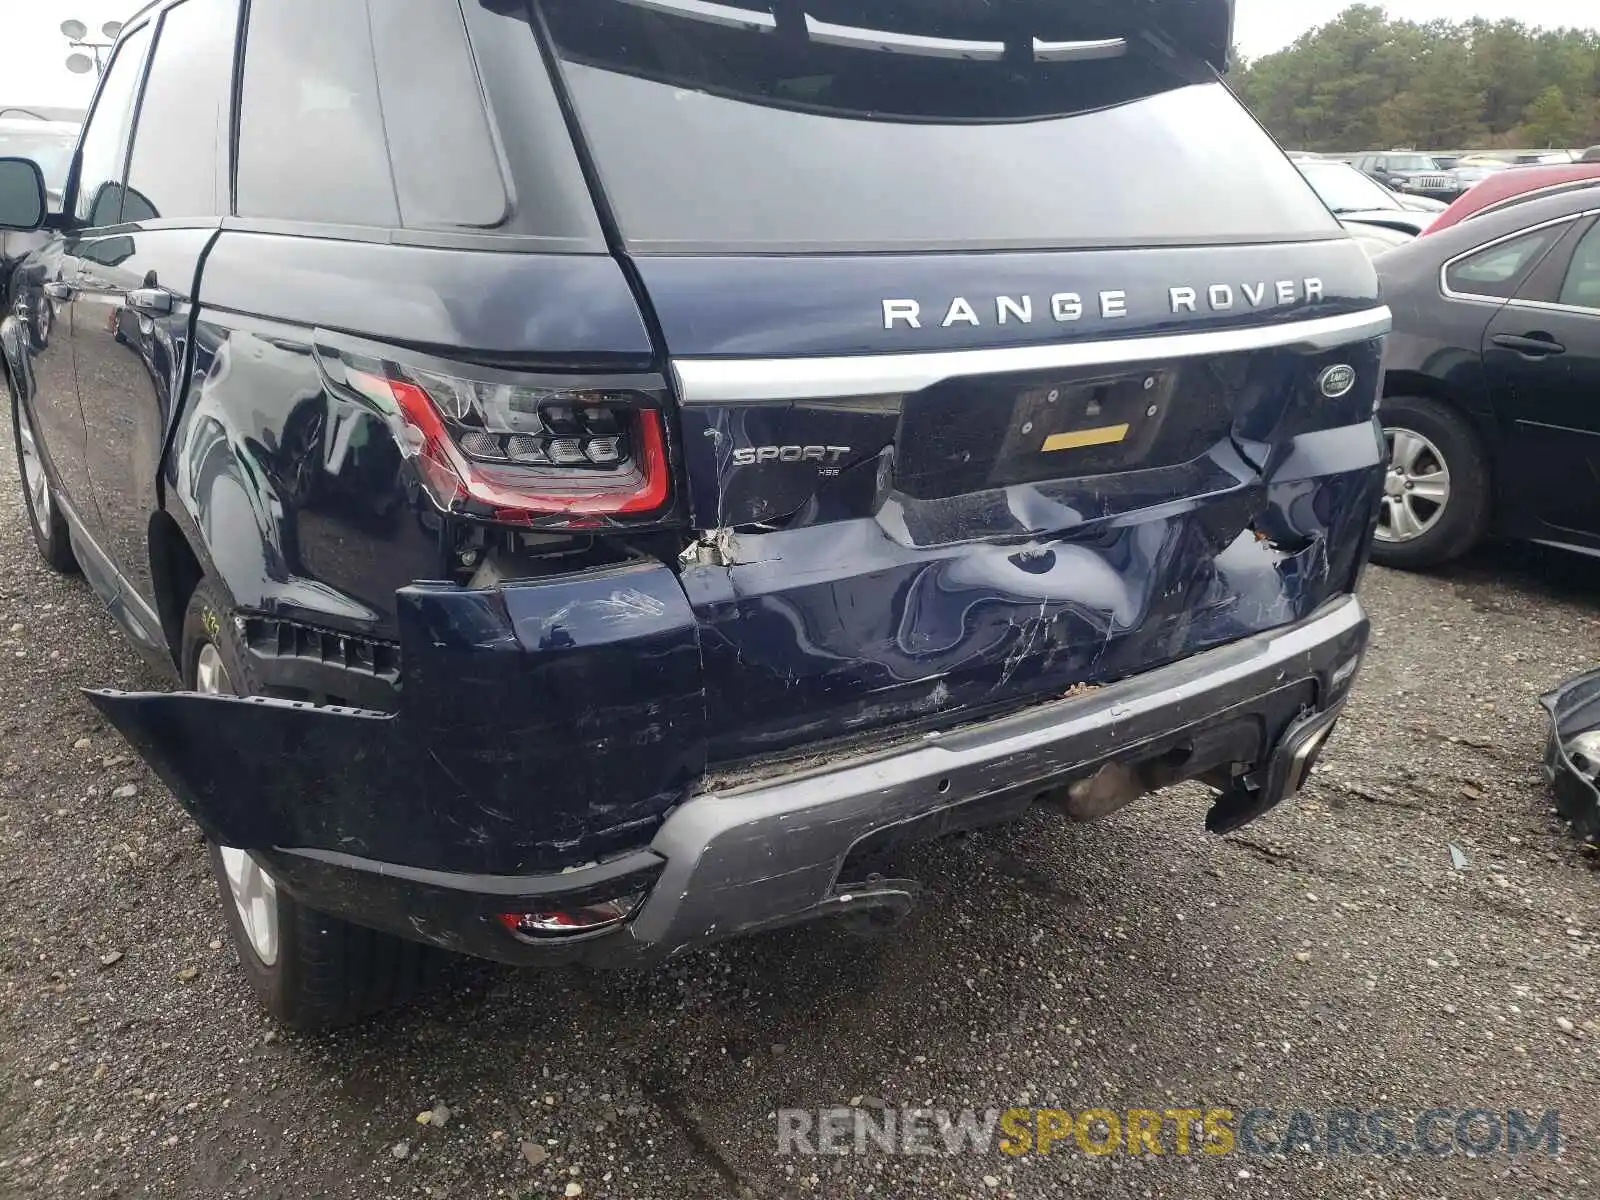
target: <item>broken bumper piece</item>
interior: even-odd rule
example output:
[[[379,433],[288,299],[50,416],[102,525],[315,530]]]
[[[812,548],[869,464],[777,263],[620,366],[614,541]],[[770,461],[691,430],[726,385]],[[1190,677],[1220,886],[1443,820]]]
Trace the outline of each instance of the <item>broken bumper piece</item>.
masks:
[[[1012,818],[1114,762],[1161,763],[1167,781],[1204,777],[1224,788],[1207,825],[1220,832],[1256,818],[1298,789],[1346,700],[1368,638],[1368,621],[1357,599],[1344,596],[1303,622],[1222,647],[1090,692],[834,763],[692,798],[673,807],[644,846],[577,867],[532,874],[437,869],[400,864],[334,846],[255,842],[251,847],[288,891],[313,908],[462,952],[519,964],[577,958],[599,965],[646,965],[694,945],[829,916],[848,917],[868,926],[903,915],[915,897],[915,884],[883,877],[874,869],[887,847]],[[371,716],[300,709],[321,721],[350,724],[356,740],[344,742],[344,767],[311,786],[313,771],[301,768],[302,806],[349,808],[341,789],[359,775],[364,755],[377,752]],[[542,941],[508,933],[516,915],[590,911],[643,895],[624,920]],[[183,794],[183,767],[167,761],[161,771],[193,812],[195,793]],[[128,732],[116,697],[98,697],[103,710]],[[130,734],[148,754],[149,721]],[[248,793],[249,776],[233,776]]]
[[[1600,842],[1600,728],[1600,670],[1575,677],[1540,699],[1548,713],[1551,726],[1543,763],[1544,772],[1551,785],[1559,811],[1581,838]]]

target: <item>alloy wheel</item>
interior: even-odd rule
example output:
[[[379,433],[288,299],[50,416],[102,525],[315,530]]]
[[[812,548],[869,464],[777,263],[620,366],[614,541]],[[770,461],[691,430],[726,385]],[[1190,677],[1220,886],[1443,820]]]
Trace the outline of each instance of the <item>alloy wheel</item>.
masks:
[[[1384,429],[1389,451],[1389,467],[1385,477],[1384,494],[1377,533],[1378,540],[1390,543],[1407,543],[1424,536],[1438,524],[1449,501],[1451,487],[1450,472],[1445,458],[1433,442],[1417,432],[1399,427]]]
[[[26,405],[20,399],[13,401],[16,405],[20,452],[23,480],[29,499],[33,522],[41,537],[48,539],[53,515],[53,500],[48,479]]]
[[[275,882],[245,850],[219,845],[224,870],[240,922],[253,951],[264,965],[271,966],[277,959],[279,941]],[[200,648],[196,663],[195,690],[203,695],[232,695],[233,690],[225,664],[215,644],[208,642]]]

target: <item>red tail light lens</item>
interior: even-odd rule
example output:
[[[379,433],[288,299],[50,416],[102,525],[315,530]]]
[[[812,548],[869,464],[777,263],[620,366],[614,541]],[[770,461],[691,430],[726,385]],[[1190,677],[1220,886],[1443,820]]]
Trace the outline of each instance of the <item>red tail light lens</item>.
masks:
[[[378,407],[393,427],[402,452],[413,460],[421,481],[440,508],[512,523],[551,526],[594,526],[607,517],[645,517],[663,511],[670,498],[670,466],[661,406],[665,386],[659,378],[533,376],[462,366],[459,373],[319,347],[318,357],[330,381]]]

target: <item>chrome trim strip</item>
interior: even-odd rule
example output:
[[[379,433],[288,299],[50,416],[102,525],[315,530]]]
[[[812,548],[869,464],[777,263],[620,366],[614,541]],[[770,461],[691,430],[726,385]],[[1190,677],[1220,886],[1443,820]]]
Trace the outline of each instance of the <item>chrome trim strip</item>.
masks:
[[[752,32],[771,33],[777,30],[777,18],[769,12],[749,10],[710,2],[706,0],[623,0],[623,2],[639,8]]]
[[[1572,223],[1600,214],[1600,208],[1584,212],[1564,215],[1541,223],[1525,227],[1478,245],[1446,261],[1441,267],[1439,273],[1439,284],[1442,295],[1447,299],[1480,303],[1491,303],[1501,307],[1509,303],[1515,298],[1487,294],[1455,291],[1449,286],[1448,271],[1459,262],[1499,245],[1551,227]],[[1554,247],[1553,243],[1544,253],[1548,254]]]
[[[1506,307],[1518,309],[1592,317],[1600,317],[1600,307],[1595,307],[1552,302],[1512,299],[1506,303]]]
[[[1086,61],[1124,57],[1129,49],[1127,39],[1119,38],[1085,41],[1047,42],[1034,37],[1033,52],[1035,60],[1041,62],[1067,62]]]
[[[1392,314],[1385,305],[1357,313],[1283,324],[1169,335],[962,351],[820,358],[752,359],[678,359],[672,363],[681,402],[694,405],[826,399],[915,392],[946,379],[1037,370],[1106,366],[1294,347],[1321,350],[1385,335],[1392,329]]]
[[[941,38],[862,28],[823,22],[806,13],[805,19],[808,36],[817,43],[856,49],[862,49],[917,56],[980,61],[1003,61],[1006,51],[1005,43]]]

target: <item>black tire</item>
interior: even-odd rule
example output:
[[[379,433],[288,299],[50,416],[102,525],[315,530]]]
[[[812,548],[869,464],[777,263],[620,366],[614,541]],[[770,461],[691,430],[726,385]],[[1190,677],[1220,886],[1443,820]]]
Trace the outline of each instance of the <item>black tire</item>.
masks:
[[[261,1002],[278,1021],[296,1030],[315,1031],[350,1024],[409,1001],[427,984],[442,956],[432,948],[360,926],[306,907],[276,885],[267,901],[275,914],[277,950],[269,964],[257,950],[245,926],[228,877],[222,846],[208,843],[209,856],[227,923],[246,976]],[[235,693],[254,694],[227,603],[213,581],[202,579],[185,614],[180,659],[185,686],[195,689],[203,650],[214,645]]]
[[[1486,451],[1467,419],[1449,405],[1435,399],[1420,397],[1389,397],[1382,402],[1379,415],[1391,448],[1396,431],[1416,433],[1429,442],[1449,474],[1449,494],[1430,525],[1421,533],[1406,541],[1386,541],[1380,536],[1374,543],[1372,558],[1379,565],[1412,571],[1439,566],[1465,555],[1485,536],[1491,513],[1491,469]]]
[[[34,498],[27,484],[27,473],[23,452],[23,413],[21,400],[8,374],[0,369],[0,374],[5,376],[6,389],[10,400],[12,433],[16,450],[18,475],[28,524],[40,556],[51,569],[61,574],[75,574],[80,570],[71,545],[67,522],[58,505],[53,502],[57,485],[49,476],[42,454],[38,457],[39,469],[45,471],[47,512],[43,521],[36,510]]]

